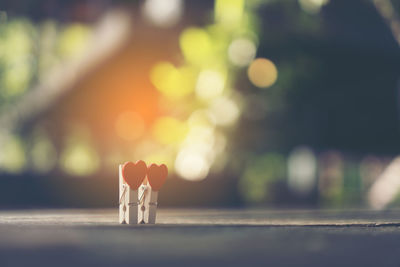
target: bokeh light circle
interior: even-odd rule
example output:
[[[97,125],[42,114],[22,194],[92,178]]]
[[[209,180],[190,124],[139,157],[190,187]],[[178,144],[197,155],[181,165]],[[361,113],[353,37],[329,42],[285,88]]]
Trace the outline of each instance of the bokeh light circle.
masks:
[[[179,176],[186,180],[193,181],[199,181],[205,179],[209,171],[210,165],[202,154],[194,150],[190,149],[182,149],[178,154],[175,163],[175,170]]]
[[[329,3],[329,0],[299,0],[300,7],[306,12],[311,14],[315,14],[319,12],[323,6]]]
[[[200,73],[197,81],[196,88],[196,95],[201,99],[211,99],[221,95],[224,89],[225,83],[225,78],[220,72],[211,70],[205,70],[201,72]]]
[[[78,140],[78,139],[67,143],[65,148],[61,155],[60,162],[61,167],[64,171],[70,175],[75,176],[88,176],[96,172],[100,166],[100,158],[92,144],[91,144],[85,140]]]
[[[237,120],[240,114],[240,110],[239,107],[236,102],[229,98],[225,97],[219,97],[212,102],[209,109],[210,115],[214,118],[217,125],[224,126],[230,126],[234,124]]]
[[[251,40],[243,38],[241,38],[233,40],[228,49],[228,57],[232,64],[241,67],[247,66],[255,57],[256,52],[256,48],[255,44]]]
[[[187,134],[188,129],[186,123],[179,120],[173,117],[166,116],[159,118],[154,122],[152,132],[155,139],[161,144],[167,145],[172,144],[177,144],[183,141]]]
[[[191,27],[185,29],[181,34],[179,39],[180,47],[184,56],[187,61],[196,65],[200,65],[203,63],[208,61],[211,56],[212,52],[212,48],[213,44],[209,35],[206,30],[199,28]]]
[[[156,26],[165,28],[173,26],[178,23],[182,16],[183,12],[183,0],[146,0],[143,7],[142,11],[147,20],[151,22]]]
[[[271,61],[265,58],[256,58],[250,65],[247,72],[249,80],[251,81],[251,83],[257,87],[261,88],[265,88],[269,87],[275,83],[277,79],[278,75],[278,72],[276,67],[274,63]]]

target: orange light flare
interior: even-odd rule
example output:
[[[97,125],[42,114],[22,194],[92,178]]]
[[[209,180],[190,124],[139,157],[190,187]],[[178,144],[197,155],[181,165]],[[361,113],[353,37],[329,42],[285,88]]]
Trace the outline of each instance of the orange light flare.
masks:
[[[177,42],[178,38],[170,33],[163,32],[148,34],[149,30],[141,27],[127,44],[114,55],[83,78],[62,100],[54,109],[51,115],[55,123],[52,127],[60,127],[59,131],[68,128],[68,121],[85,125],[90,131],[99,152],[103,149],[105,153],[111,149],[124,149],[133,148],[125,146],[143,136],[150,135],[151,124],[164,112],[159,106],[160,93],[154,87],[150,80],[150,71],[157,62],[164,60],[172,61],[171,57],[177,54],[179,50]]]

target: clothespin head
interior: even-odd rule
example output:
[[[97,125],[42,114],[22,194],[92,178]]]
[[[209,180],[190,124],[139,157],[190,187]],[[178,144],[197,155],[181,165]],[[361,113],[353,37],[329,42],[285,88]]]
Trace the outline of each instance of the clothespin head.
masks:
[[[148,167],[147,174],[147,178],[151,187],[153,191],[159,191],[165,182],[166,179],[168,175],[168,169],[166,165],[164,164],[158,165],[153,163]]]
[[[122,175],[124,180],[129,186],[132,190],[137,190],[142,183],[146,176],[147,168],[147,167],[144,161],[140,160],[139,159],[136,163],[130,162],[125,162],[122,167]]]

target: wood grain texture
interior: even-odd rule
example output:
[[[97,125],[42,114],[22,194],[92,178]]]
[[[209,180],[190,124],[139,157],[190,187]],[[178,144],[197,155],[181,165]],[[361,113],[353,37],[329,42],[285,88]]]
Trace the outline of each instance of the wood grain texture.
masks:
[[[121,225],[118,221],[118,208],[105,210],[54,210],[0,211],[0,266],[162,266],[308,266],[399,266],[400,211],[396,210],[381,212],[354,210],[340,212],[332,211],[315,211],[217,210],[199,210],[195,209],[177,210],[157,209],[157,225]]]

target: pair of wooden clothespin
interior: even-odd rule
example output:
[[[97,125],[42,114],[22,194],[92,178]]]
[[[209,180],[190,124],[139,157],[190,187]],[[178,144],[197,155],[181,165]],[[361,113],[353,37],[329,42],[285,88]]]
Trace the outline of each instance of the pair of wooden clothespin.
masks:
[[[135,163],[131,162],[127,162],[122,165],[119,165],[119,222],[122,224],[134,224],[143,223],[154,224],[156,220],[156,215],[158,192],[164,183],[168,173],[166,165],[162,164],[160,165],[152,164],[147,168],[146,163],[140,160]]]

